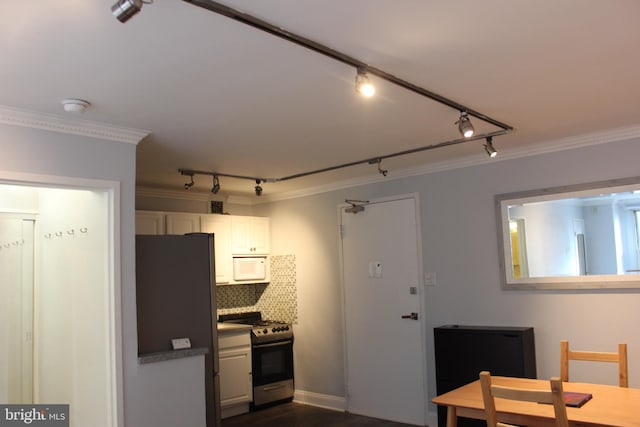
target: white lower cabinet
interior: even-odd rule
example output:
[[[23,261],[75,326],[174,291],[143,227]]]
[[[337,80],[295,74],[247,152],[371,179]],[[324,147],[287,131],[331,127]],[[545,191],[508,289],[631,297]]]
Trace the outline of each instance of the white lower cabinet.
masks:
[[[250,403],[253,399],[251,347],[249,331],[244,331],[219,333],[219,364],[220,398],[222,413],[220,417],[224,418],[248,412]]]

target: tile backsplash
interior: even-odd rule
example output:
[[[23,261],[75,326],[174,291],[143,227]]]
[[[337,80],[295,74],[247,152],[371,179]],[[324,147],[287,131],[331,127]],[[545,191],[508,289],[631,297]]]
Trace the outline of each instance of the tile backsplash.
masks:
[[[297,288],[295,255],[275,255],[270,257],[270,270],[271,282],[267,284],[256,284],[217,286],[217,314],[223,314],[250,311],[261,311],[264,319],[284,321],[296,324],[297,318]]]

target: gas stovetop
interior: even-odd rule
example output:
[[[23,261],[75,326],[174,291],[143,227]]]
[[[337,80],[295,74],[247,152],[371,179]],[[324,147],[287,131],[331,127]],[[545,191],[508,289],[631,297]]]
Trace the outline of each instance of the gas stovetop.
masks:
[[[236,313],[220,315],[218,320],[222,322],[252,325],[251,340],[255,343],[262,343],[292,339],[293,333],[291,324],[286,322],[270,320],[263,320],[261,312],[247,312],[243,313]]]

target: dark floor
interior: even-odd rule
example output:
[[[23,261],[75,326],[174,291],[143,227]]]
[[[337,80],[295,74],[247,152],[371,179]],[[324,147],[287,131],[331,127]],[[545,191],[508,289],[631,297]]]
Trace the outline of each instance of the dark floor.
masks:
[[[327,426],[344,427],[416,427],[406,424],[371,418],[353,414],[320,408],[308,405],[290,402],[222,420],[222,427],[248,427],[252,426],[279,427],[323,427]]]

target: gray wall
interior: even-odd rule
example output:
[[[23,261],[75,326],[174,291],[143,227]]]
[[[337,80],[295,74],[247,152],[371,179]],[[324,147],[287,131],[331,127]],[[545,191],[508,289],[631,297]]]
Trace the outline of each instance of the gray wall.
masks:
[[[296,390],[344,398],[344,371],[342,301],[339,251],[338,206],[346,199],[372,199],[400,194],[418,193],[420,198],[424,271],[437,273],[437,286],[426,288],[427,360],[429,383],[429,399],[435,395],[435,369],[432,328],[445,324],[534,326],[535,330],[538,376],[544,379],[559,374],[559,340],[566,339],[580,349],[614,350],[618,341],[629,343],[630,386],[640,388],[640,370],[633,365],[640,355],[640,339],[633,329],[640,321],[640,292],[634,290],[588,291],[504,291],[500,289],[494,195],[520,191],[640,175],[636,160],[640,157],[640,140],[630,140],[511,160],[489,159],[481,165],[395,180],[391,169],[386,182],[253,206],[252,214],[271,217],[271,237],[272,255],[296,255],[298,292],[298,322],[295,326],[296,341],[295,350]],[[616,369],[612,365],[593,369],[572,366],[572,378],[616,384]],[[163,210],[162,202],[153,208]]]
[[[115,249],[120,262],[123,378],[121,379],[124,395],[124,413],[126,425],[138,427],[175,426],[175,418],[182,414],[185,425],[204,426],[204,385],[197,382],[203,367],[202,357],[196,357],[173,363],[165,362],[157,366],[139,366],[137,362],[137,341],[136,324],[134,251],[135,219],[135,145],[21,127],[0,125],[0,180],[16,173],[85,178],[120,182],[120,244]],[[75,206],[68,206],[69,211],[73,210]]]
[[[501,291],[498,264],[497,235],[493,197],[497,194],[640,175],[637,164],[640,153],[640,141],[632,140],[511,160],[487,160],[487,164],[413,177],[254,207],[255,214],[271,216],[273,253],[295,253],[298,265],[299,323],[296,327],[296,388],[321,394],[344,396],[343,347],[337,206],[346,199],[367,199],[416,192],[420,194],[424,266],[424,271],[437,273],[437,286],[426,288],[427,355],[430,399],[435,395],[435,369],[432,328],[446,324],[507,325],[535,327],[538,376],[544,379],[559,374],[559,340],[566,339],[581,349],[615,350],[617,341],[629,343],[630,371],[630,386],[640,388],[640,370],[633,365],[640,355],[640,341],[634,327],[640,322],[639,291]],[[616,367],[611,366],[583,371],[578,367],[571,372],[574,378],[617,384]]]

